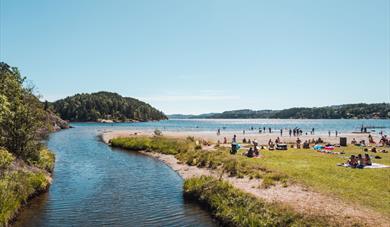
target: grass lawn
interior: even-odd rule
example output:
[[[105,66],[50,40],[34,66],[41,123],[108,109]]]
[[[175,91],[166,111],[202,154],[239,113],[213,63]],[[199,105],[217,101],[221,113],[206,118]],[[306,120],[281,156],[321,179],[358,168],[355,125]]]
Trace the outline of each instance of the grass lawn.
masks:
[[[194,166],[217,169],[221,169],[225,172],[233,176],[241,177],[246,176],[263,179],[263,184],[267,187],[278,181],[286,185],[287,182],[297,182],[310,187],[318,191],[341,199],[348,202],[360,204],[365,207],[373,209],[390,217],[390,168],[384,169],[354,169],[336,166],[337,163],[345,162],[351,154],[355,154],[364,153],[362,149],[352,145],[342,148],[336,148],[336,151],[344,151],[345,154],[336,155],[320,153],[311,149],[294,149],[290,148],[286,151],[275,151],[261,150],[262,158],[250,158],[240,155],[245,149],[241,149],[237,155],[229,155],[229,148],[221,147],[216,150],[202,150],[196,146],[193,138],[181,139],[176,139],[160,137],[152,137],[148,138],[140,137],[113,139],[111,145],[132,150],[144,149],[169,154],[173,154],[180,161]],[[373,162],[390,165],[390,153],[373,153],[369,152],[370,156],[379,156],[383,159],[372,159]]]
[[[344,151],[345,154],[336,155],[319,153],[311,149],[290,149],[286,151],[262,151],[263,158],[257,159],[250,159],[251,162],[258,163],[268,169],[279,171],[287,175],[290,179],[311,187],[319,191],[336,196],[345,200],[358,203],[364,206],[372,208],[390,217],[390,168],[382,169],[355,169],[335,166],[338,163],[345,162],[351,154],[364,154],[363,149],[351,145],[345,148],[336,148],[336,151]],[[383,159],[372,159],[372,162],[390,165],[390,153],[373,153],[369,152],[370,156],[379,155]]]

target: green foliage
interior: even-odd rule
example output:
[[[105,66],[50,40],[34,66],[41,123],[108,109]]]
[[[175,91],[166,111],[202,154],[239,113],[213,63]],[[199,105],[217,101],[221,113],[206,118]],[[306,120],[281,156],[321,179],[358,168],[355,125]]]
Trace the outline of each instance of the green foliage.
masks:
[[[355,203],[368,208],[373,209],[388,216],[390,215],[390,186],[389,182],[390,168],[378,169],[355,169],[340,167],[336,164],[345,162],[350,155],[364,154],[363,149],[352,145],[346,147],[336,148],[335,152],[343,152],[346,154],[334,155],[320,153],[312,150],[298,149],[290,149],[284,152],[262,151],[263,158],[259,159],[249,159],[249,161],[262,166],[271,171],[277,171],[287,175],[289,180],[295,182],[308,186],[316,191],[328,194],[333,197],[342,199],[345,201]],[[381,159],[373,159],[373,162],[390,165],[390,153],[375,154],[381,157]],[[263,176],[264,179],[268,178],[266,184],[271,183],[280,178],[271,173],[267,176]],[[283,177],[280,181],[284,183]],[[370,156],[374,155],[374,153],[370,153]]]
[[[1,173],[6,170],[11,164],[14,160],[15,159],[7,150],[3,149],[0,148],[0,173]],[[1,177],[1,174],[0,175]]]
[[[39,157],[37,161],[33,161],[33,164],[39,168],[45,170],[49,172],[52,172],[54,168],[55,160],[55,154],[50,151],[46,149],[41,149],[39,152]]]
[[[298,119],[302,118],[317,119],[335,119],[344,118],[348,119],[353,118],[390,118],[390,103],[365,104],[361,104],[351,104],[335,106],[324,107],[314,108],[293,108],[280,111],[274,114],[271,118],[291,118]]]
[[[371,208],[387,215],[390,213],[390,186],[389,181],[390,169],[362,169],[364,170],[337,167],[337,163],[345,162],[347,157],[352,154],[356,155],[362,152],[361,148],[354,146],[349,146],[345,148],[335,148],[339,152],[346,152],[342,155],[332,155],[316,152],[312,150],[296,149],[290,149],[284,152],[261,151],[262,158],[248,158],[242,155],[242,151],[239,151],[238,155],[230,155],[227,147],[221,147],[216,150],[199,150],[195,149],[195,140],[190,137],[186,140],[161,137],[156,138],[138,137],[122,138],[113,140],[116,146],[126,148],[132,150],[152,150],[158,152],[169,154],[174,154],[177,159],[182,163],[203,168],[217,169],[231,176],[241,177],[246,176],[250,178],[263,179],[262,183],[260,187],[268,188],[276,184],[281,184],[286,187],[288,183],[296,182],[310,187],[317,191],[348,201],[355,202],[365,207]],[[375,159],[375,162],[390,165],[390,153],[380,153],[381,159]],[[125,146],[126,142],[131,143],[131,146]],[[142,149],[135,149],[143,145]],[[155,145],[151,146],[153,140]]]
[[[53,109],[60,114],[63,119],[73,121],[96,121],[99,119],[105,119],[117,121],[130,121],[134,120],[138,121],[159,120],[167,119],[165,115],[160,111],[159,111],[148,104],[133,98],[123,97],[116,93],[104,92],[96,92],[98,93],[86,94],[79,94],[59,100],[51,104]]]
[[[0,125],[0,145],[6,148],[17,156],[25,160],[30,159],[36,160],[38,156],[39,145],[38,138],[38,130],[44,126],[45,110],[44,112],[43,107],[38,98],[33,95],[32,88],[23,87],[23,85],[25,78],[22,78],[18,70],[10,67],[4,63],[0,63],[0,114],[1,118]]]
[[[114,147],[119,147],[130,150],[137,151],[152,151],[165,154],[173,154],[173,155],[189,150],[194,150],[194,143],[188,142],[184,140],[177,140],[172,138],[156,137],[138,137],[120,138],[116,138],[111,140],[111,145]]]
[[[267,203],[247,193],[245,193],[235,188],[227,182],[217,180],[211,177],[202,176],[202,177],[185,180],[184,186],[184,193],[187,198],[194,199],[200,202],[208,207],[217,220],[219,220],[223,226],[330,226],[331,224],[326,222],[322,219],[318,218],[305,217],[297,214],[292,211],[277,204],[273,204]]]
[[[16,171],[8,172],[7,175],[0,179],[0,226],[4,226],[12,219],[23,203],[25,203],[29,197],[36,193],[40,191],[44,191],[48,187],[49,183],[44,173],[38,172],[39,173],[28,172],[20,170],[21,171]]]
[[[258,110],[258,111],[246,109],[240,110],[226,111],[222,113],[218,113],[195,115],[171,115],[170,118],[203,118],[226,119],[230,119],[243,118],[247,119],[256,118],[268,118],[291,119],[338,119],[343,118],[347,119],[356,118],[377,118],[390,119],[390,103],[383,103],[367,104],[361,103],[359,104],[351,104],[332,106],[309,108],[292,108],[281,110]]]
[[[50,183],[47,177],[47,173],[43,170],[52,170],[54,163],[54,156],[49,150],[41,150],[39,153],[39,160],[35,163],[37,167],[41,168],[42,170],[37,169],[31,170],[24,162],[20,162],[16,165],[11,165],[15,159],[13,155],[4,149],[0,149],[0,226],[6,225],[14,216],[22,205],[33,195],[42,191],[46,190]]]
[[[160,137],[139,137],[117,138],[111,140],[111,145],[114,147],[119,147],[130,150],[137,151],[152,151],[165,154],[173,154],[180,161],[189,165],[214,169],[220,168],[223,173],[227,173],[230,176],[244,177],[244,176],[260,178],[269,177],[272,181],[277,182],[277,181],[284,182],[287,180],[287,176],[277,171],[270,171],[260,164],[254,162],[242,155],[230,155],[228,151],[224,147],[217,150],[199,150],[193,137],[189,137],[186,139],[179,139],[163,137],[159,136]]]

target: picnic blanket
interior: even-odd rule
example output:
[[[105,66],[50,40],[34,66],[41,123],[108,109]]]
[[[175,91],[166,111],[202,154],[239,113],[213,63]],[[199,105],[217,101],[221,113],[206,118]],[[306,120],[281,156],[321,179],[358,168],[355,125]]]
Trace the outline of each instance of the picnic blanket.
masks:
[[[364,169],[373,169],[386,168],[390,168],[390,166],[389,166],[382,164],[376,163],[372,163],[372,165],[370,166],[364,166]],[[351,166],[347,164],[342,164],[344,165],[340,165],[338,166],[347,167],[351,167]]]

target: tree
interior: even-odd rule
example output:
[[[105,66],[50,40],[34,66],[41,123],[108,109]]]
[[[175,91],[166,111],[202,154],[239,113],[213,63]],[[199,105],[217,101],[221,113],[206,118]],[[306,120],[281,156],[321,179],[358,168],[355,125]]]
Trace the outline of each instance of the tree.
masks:
[[[46,118],[42,105],[39,101],[33,94],[32,88],[26,88],[22,86],[25,80],[20,74],[17,68],[12,68],[8,65],[4,63],[0,63],[0,107],[1,105],[0,114],[1,118],[0,125],[0,145],[24,160],[36,160],[38,157],[38,152],[40,145],[38,138],[38,129],[44,125],[42,119]]]

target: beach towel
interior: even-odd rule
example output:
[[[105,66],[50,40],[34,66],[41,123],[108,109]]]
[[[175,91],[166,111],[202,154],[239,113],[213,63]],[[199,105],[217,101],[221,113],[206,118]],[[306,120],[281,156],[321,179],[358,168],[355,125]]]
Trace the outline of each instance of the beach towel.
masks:
[[[386,168],[390,168],[390,166],[389,166],[382,164],[376,163],[372,163],[372,165],[370,166],[365,166],[362,168],[367,169],[373,169]],[[337,166],[347,167],[351,167],[350,165],[346,164],[341,164],[343,165],[339,165]]]
[[[390,168],[390,166],[389,166],[382,164],[376,163],[372,163],[372,165],[370,166],[365,166],[364,168],[370,169],[385,168]]]

